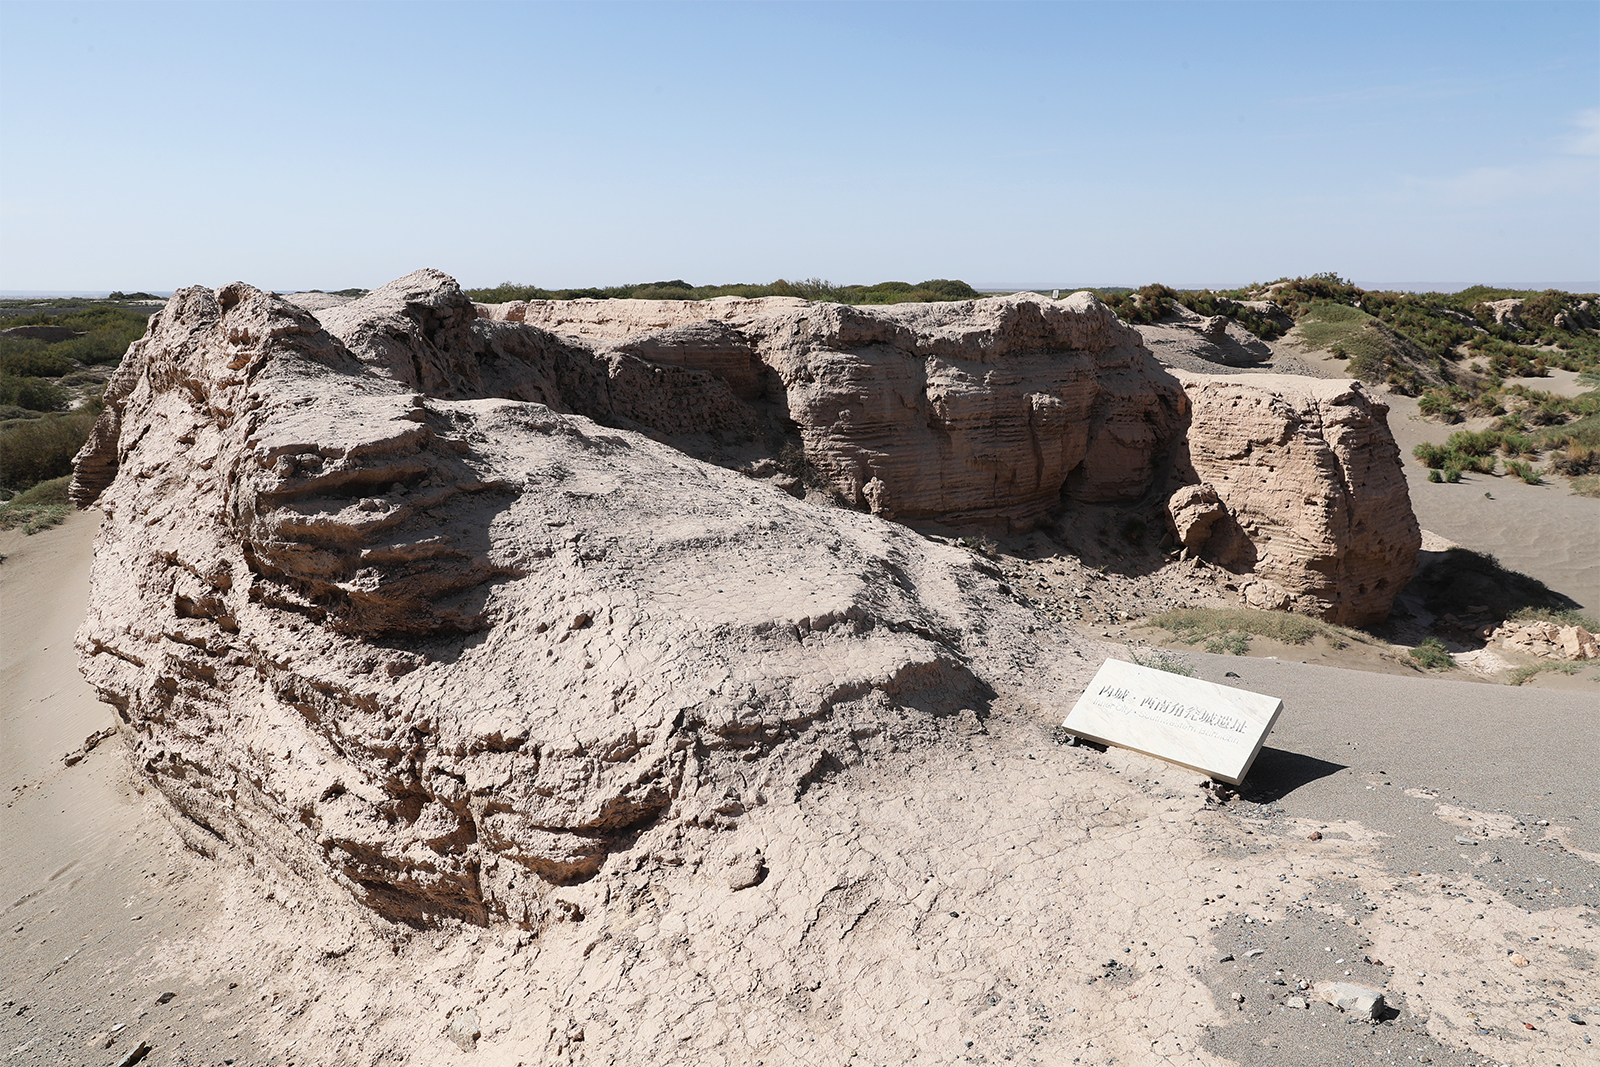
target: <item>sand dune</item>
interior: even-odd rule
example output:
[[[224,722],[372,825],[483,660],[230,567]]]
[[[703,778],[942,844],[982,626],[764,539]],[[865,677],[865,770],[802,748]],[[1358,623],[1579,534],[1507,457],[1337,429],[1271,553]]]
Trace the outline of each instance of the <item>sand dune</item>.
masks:
[[[1426,468],[1410,457],[1413,447],[1422,442],[1441,443],[1456,429],[1422,419],[1414,398],[1390,395],[1390,426],[1401,448],[1413,508],[1422,527],[1468,548],[1494,554],[1504,565],[1539,579],[1590,612],[1600,609],[1600,500],[1574,495],[1563,478],[1552,476],[1545,485],[1529,486],[1516,477],[1464,473],[1459,484],[1428,482]]]

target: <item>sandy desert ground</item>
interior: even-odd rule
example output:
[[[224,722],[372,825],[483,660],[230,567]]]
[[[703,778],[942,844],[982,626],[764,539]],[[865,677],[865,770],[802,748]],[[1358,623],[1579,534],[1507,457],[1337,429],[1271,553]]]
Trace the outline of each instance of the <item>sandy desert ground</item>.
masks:
[[[97,515],[88,512],[33,538],[4,534],[0,594],[4,601],[4,1063],[118,1063],[180,1064],[621,1062],[823,1064],[918,1062],[1305,1064],[1578,1064],[1600,1062],[1592,1037],[1600,1020],[1600,788],[1592,772],[1600,731],[1592,697],[1226,656],[1194,655],[1202,677],[1284,697],[1287,707],[1241,794],[1207,790],[1195,774],[1134,753],[1064,745],[1053,724],[1022,708],[1002,709],[960,742],[845,772],[795,810],[762,814],[769,878],[743,899],[696,878],[694,863],[660,872],[659,893],[724,894],[726,925],[682,931],[691,963],[663,961],[651,978],[618,979],[618,922],[557,925],[534,947],[513,928],[376,935],[341,905],[183,846],[152,795],[140,795],[114,734],[69,766],[63,760],[112,721],[76,673],[71,638],[81,612]],[[773,1027],[734,1015],[743,953],[769,952],[787,913],[817,895],[818,871],[888,863],[902,882],[927,888],[895,913],[849,918],[819,905],[814,915],[880,962],[868,974],[818,976],[815,996],[833,995],[827,1026],[774,1039]],[[1380,1024],[1358,1023],[1322,1003],[1285,1008],[1300,984],[1346,978],[1384,988],[1394,1011]],[[467,1006],[485,1035],[469,1053],[448,1038]],[[620,1038],[657,1004],[651,1054]],[[1016,954],[1005,974],[964,962],[994,958],[997,942]]]

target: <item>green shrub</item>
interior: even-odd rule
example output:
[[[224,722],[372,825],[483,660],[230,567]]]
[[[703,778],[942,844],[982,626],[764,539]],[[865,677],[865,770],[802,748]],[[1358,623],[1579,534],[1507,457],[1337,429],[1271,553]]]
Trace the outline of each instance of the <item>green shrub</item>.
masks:
[[[66,391],[48,379],[32,377],[18,377],[0,372],[0,405],[11,405],[35,411],[46,412],[61,411],[69,405],[70,398]]]
[[[1558,473],[1571,477],[1578,477],[1589,474],[1600,472],[1600,449],[1571,443],[1563,451],[1551,457],[1551,468]]]
[[[1428,481],[1432,483],[1443,483],[1443,478],[1440,469],[1429,469]]]
[[[77,411],[15,424],[0,432],[0,487],[16,490],[27,489],[41,482],[70,475],[72,458],[87,440],[96,418],[93,412]]]
[[[1429,636],[1419,646],[1410,650],[1409,655],[1427,670],[1445,670],[1453,668],[1455,664],[1447,649],[1439,639]]]
[[[1529,435],[1508,431],[1503,433],[1499,447],[1504,454],[1511,456],[1530,454],[1535,451],[1535,445],[1533,439]]]
[[[1422,414],[1438,418],[1446,422],[1458,422],[1461,418],[1460,410],[1453,401],[1449,394],[1436,390],[1429,390],[1419,399],[1419,408]]]
[[[72,361],[58,350],[56,345],[46,346],[44,342],[31,339],[0,339],[0,373],[18,377],[59,377],[71,369]]]
[[[1509,472],[1516,475],[1525,483],[1531,485],[1537,485],[1541,483],[1540,475],[1529,463],[1518,461],[1508,461],[1506,465]]]
[[[1413,456],[1425,467],[1436,469],[1443,468],[1452,456],[1451,450],[1435,444],[1424,442],[1413,448]]]

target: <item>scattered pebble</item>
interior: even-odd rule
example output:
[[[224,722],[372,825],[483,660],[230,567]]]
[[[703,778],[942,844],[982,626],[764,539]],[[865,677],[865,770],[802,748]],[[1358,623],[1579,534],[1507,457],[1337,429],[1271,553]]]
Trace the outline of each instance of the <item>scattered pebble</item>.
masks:
[[[451,1041],[464,1051],[474,1051],[477,1040],[481,1033],[477,1014],[474,1008],[470,1007],[456,1013],[450,1023],[448,1035]]]
[[[1377,1018],[1386,1006],[1383,991],[1347,982],[1331,982],[1318,987],[1318,992],[1322,999],[1340,1010],[1369,1018]]]
[[[149,1042],[141,1041],[138,1045],[119,1061],[116,1067],[129,1067],[140,1062],[154,1049]]]

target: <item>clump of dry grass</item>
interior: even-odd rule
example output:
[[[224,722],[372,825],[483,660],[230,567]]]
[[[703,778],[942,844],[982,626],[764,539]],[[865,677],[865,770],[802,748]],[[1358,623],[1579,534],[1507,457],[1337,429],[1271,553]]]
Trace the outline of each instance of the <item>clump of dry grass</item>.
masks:
[[[1353,642],[1375,644],[1374,639],[1358,631],[1301,615],[1244,608],[1175,608],[1148,618],[1148,624],[1170,631],[1180,640],[1191,645],[1208,638],[1207,651],[1243,653],[1247,650],[1250,636],[1259,636],[1291,645],[1304,645],[1319,637],[1325,638],[1334,649],[1341,649]]]
[[[1568,675],[1576,674],[1579,668],[1576,663],[1539,663],[1519,667],[1509,673],[1505,680],[1507,685],[1520,686],[1530,681],[1540,673],[1547,671],[1554,671]]]
[[[1130,657],[1136,665],[1192,678],[1195,673],[1195,667],[1180,654],[1161,649],[1152,649],[1143,653],[1130,649]]]

